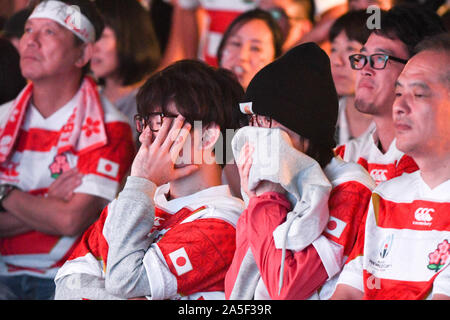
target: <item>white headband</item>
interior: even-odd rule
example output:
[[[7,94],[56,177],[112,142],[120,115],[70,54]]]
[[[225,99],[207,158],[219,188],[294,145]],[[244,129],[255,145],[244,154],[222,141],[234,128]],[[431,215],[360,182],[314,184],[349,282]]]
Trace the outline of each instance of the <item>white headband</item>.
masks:
[[[45,18],[50,19],[56,22],[72,32],[84,42],[95,42],[95,28],[85,15],[82,14],[78,6],[72,5],[68,5],[60,1],[49,0],[41,3],[36,7],[28,19],[39,18]]]

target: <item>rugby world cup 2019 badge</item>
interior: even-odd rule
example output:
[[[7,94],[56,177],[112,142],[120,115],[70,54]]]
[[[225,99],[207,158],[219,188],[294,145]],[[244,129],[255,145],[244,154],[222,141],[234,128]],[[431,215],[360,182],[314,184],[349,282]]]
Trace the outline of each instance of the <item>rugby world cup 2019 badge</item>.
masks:
[[[63,173],[70,169],[70,166],[67,160],[67,158],[65,154],[60,154],[55,156],[53,161],[50,165],[49,168],[51,173],[51,177],[55,179],[56,179]]]
[[[388,258],[392,249],[393,242],[394,238],[394,234],[390,234],[381,242],[379,248],[377,256],[373,258],[369,258],[369,262],[372,267],[376,270],[380,271],[384,271],[391,268],[392,264],[391,265],[391,260],[392,259]]]
[[[450,245],[448,241],[449,240],[444,240],[444,241],[439,244],[438,243],[437,249],[428,255],[429,260],[429,264],[427,266],[428,269],[437,272],[441,270],[449,261],[450,263]]]
[[[393,235],[394,234],[391,234],[385,239],[380,247],[380,249],[379,254],[382,259],[386,258],[390,251],[392,247]]]

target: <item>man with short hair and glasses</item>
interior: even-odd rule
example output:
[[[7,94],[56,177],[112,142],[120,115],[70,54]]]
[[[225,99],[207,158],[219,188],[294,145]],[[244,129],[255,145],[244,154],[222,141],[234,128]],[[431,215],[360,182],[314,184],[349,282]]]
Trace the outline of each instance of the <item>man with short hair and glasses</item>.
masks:
[[[202,62],[193,60],[183,60],[175,63],[149,78],[137,94],[138,114],[135,119],[141,145],[132,165],[130,174],[122,191],[104,210],[99,220],[87,230],[82,239],[56,277],[56,299],[127,299],[145,297],[155,300],[172,299],[224,299],[224,279],[235,250],[236,223],[245,206],[242,200],[232,196],[229,186],[222,183],[222,169],[227,160],[219,158],[226,155],[227,144],[222,142],[227,130],[239,128],[244,117],[236,107],[243,94],[243,89],[230,71],[211,67]]]
[[[396,148],[395,144],[392,114],[392,105],[395,98],[395,82],[408,60],[414,54],[414,46],[424,38],[445,31],[438,15],[423,8],[412,6],[397,6],[386,12],[382,10],[381,17],[381,29],[375,29],[371,34],[362,49],[360,54],[353,54],[349,58],[352,67],[357,73],[355,93],[355,106],[360,112],[372,115],[376,126],[374,130],[362,136],[336,148],[336,153],[346,161],[352,161],[361,164],[371,175],[377,184],[400,175],[404,172],[412,172],[417,170],[417,165],[411,158]]]

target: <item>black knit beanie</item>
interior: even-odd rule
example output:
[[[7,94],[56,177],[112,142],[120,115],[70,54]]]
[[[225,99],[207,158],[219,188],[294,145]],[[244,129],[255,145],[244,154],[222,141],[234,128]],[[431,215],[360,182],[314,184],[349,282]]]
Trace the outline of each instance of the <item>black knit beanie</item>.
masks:
[[[296,46],[279,58],[259,71],[253,78],[248,87],[241,106],[241,110],[245,109],[256,114],[270,117],[293,131],[317,144],[333,148],[335,144],[334,137],[338,111],[338,98],[332,77],[328,55],[318,46],[311,42]]]

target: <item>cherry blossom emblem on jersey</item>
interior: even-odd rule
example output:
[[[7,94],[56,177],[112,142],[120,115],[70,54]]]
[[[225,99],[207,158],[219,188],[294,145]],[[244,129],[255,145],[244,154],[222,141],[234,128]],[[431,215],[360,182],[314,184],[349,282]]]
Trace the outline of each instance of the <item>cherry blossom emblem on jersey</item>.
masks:
[[[449,240],[444,240],[442,243],[438,244],[437,249],[433,252],[428,255],[429,259],[428,269],[432,270],[436,272],[440,271],[449,261],[450,263],[450,245],[448,241]]]
[[[54,160],[52,164],[50,164],[49,168],[51,173],[51,177],[55,179],[57,179],[61,174],[70,169],[70,166],[67,160],[67,159],[66,155],[62,154],[61,154],[54,156]]]

